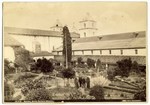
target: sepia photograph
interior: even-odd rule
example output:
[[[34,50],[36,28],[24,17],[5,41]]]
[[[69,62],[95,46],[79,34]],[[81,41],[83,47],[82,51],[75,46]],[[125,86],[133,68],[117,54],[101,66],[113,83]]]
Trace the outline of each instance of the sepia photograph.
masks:
[[[72,102],[143,102],[147,102],[147,2],[119,2],[115,1],[111,2],[90,1],[90,2],[85,1],[79,2],[72,2],[3,2],[2,6],[3,16],[3,33],[3,74],[2,78],[3,86],[3,103],[31,103]]]

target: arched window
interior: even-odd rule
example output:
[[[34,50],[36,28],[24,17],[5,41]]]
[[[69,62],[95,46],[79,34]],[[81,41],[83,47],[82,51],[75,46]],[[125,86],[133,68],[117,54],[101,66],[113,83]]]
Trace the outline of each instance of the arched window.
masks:
[[[86,37],[86,32],[84,32],[84,37]]]
[[[86,28],[86,23],[84,23],[84,28]]]
[[[92,23],[92,27],[94,27],[94,23]]]

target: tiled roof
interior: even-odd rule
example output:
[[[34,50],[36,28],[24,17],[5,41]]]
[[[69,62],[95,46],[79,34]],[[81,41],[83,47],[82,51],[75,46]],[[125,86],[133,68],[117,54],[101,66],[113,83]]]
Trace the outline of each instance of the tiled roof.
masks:
[[[145,31],[139,31],[141,32],[136,32],[122,33],[116,34],[106,35],[96,36],[90,37],[80,38],[75,41],[75,43],[77,43],[81,42],[79,43],[86,42],[99,41],[99,40],[104,41],[109,40],[113,40],[128,39],[135,38],[135,35],[137,35],[136,39],[137,38],[145,37],[146,36]]]
[[[101,49],[117,49],[122,48],[126,49],[131,48],[145,48],[146,46],[146,39],[145,34],[144,32],[140,32],[142,33],[140,34],[136,37],[134,37],[136,36],[130,33],[120,34],[115,35],[101,36],[103,37],[99,40],[98,41],[97,37],[82,38],[76,39],[78,40],[73,43],[72,44],[72,50],[89,50],[94,49],[92,50]],[[55,50],[57,51],[61,51],[62,49],[62,47],[61,47],[57,49]]]
[[[23,46],[23,44],[22,44],[18,41],[14,39],[14,38],[10,36],[5,33],[4,34],[3,38],[4,36],[4,46]]]
[[[9,34],[24,35],[28,35],[41,36],[45,36],[58,37],[62,37],[62,35],[63,37],[62,32],[47,30],[33,29],[22,28],[10,27],[4,27],[4,32]],[[75,38],[79,38],[81,36],[77,33],[71,33],[71,37]]]

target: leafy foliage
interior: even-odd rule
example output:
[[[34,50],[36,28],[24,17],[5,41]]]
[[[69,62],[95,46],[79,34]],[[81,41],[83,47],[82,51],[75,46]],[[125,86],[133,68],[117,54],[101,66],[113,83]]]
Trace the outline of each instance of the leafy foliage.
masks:
[[[92,59],[88,58],[87,60],[87,64],[89,68],[95,67],[95,61]]]
[[[96,99],[94,97],[87,94],[82,94],[79,90],[75,90],[73,91],[68,95],[70,96],[65,97],[66,99],[73,100],[77,100],[86,99],[84,100],[90,99],[88,100],[92,99]]]
[[[124,77],[128,77],[131,70],[132,64],[131,58],[127,59],[124,59],[120,61],[117,62],[117,67],[118,67],[117,71],[117,75],[119,75],[123,77],[126,76]]]
[[[5,81],[4,82],[4,94],[5,98],[4,96],[5,100],[4,98],[5,101],[13,100],[14,89],[13,85],[9,84]]]
[[[14,72],[15,70],[15,68],[10,66],[10,62],[6,59],[4,59],[4,75],[6,75]]]
[[[96,63],[96,69],[100,70],[101,68],[102,70],[102,64],[99,58]]]
[[[16,80],[15,78],[14,82],[17,87],[21,87],[27,82],[31,81],[31,79],[35,78],[37,75],[36,74],[26,73],[22,75],[20,75]],[[24,82],[23,83],[23,81],[24,81]]]
[[[138,73],[140,72],[139,67],[139,65],[135,60],[132,64],[132,71]]]
[[[98,100],[104,99],[104,91],[102,87],[98,85],[97,85],[93,87],[92,87],[90,91],[90,94],[89,95],[93,96]]]
[[[84,58],[80,57],[78,58],[77,59],[77,63],[80,64],[82,63],[83,59]]]
[[[31,79],[27,80],[29,81],[25,81],[26,83],[22,86],[21,91],[25,96],[32,90],[34,90],[40,88],[45,88],[43,84],[43,82],[38,80],[34,81]]]
[[[69,79],[70,78],[74,78],[75,74],[75,72],[76,71],[72,70],[72,68],[69,68],[65,69],[62,71],[63,77]]]
[[[63,36],[64,34],[63,41],[63,54],[64,58],[65,58],[66,58],[67,55],[67,60],[69,64],[70,63],[71,65],[72,53],[72,49],[71,38],[69,30],[67,26],[64,26],[63,29]],[[67,50],[67,54],[66,56],[66,52]],[[65,59],[65,63],[66,63],[66,59]]]
[[[108,78],[109,80],[113,80],[116,75],[116,71],[114,69],[110,70],[110,68],[107,72]]]
[[[28,100],[31,101],[29,100],[34,101],[41,101],[52,100],[52,97],[50,92],[46,89],[42,88],[38,88],[38,89],[31,90],[27,96],[26,95],[26,100]]]
[[[35,61],[35,65],[34,63],[31,68],[34,68],[32,70],[36,69],[36,71],[40,71],[39,70],[44,73],[52,72],[54,68],[53,64],[48,60],[45,58],[41,59],[38,59],[36,63]]]
[[[138,93],[134,94],[134,99],[137,100],[146,101],[146,83],[145,86],[144,85],[142,89],[140,89],[140,91]]]
[[[23,48],[19,47],[14,47],[15,56],[16,60],[15,58],[15,63],[21,67],[25,70],[28,70],[28,66],[29,64],[32,60],[30,56],[29,51]]]

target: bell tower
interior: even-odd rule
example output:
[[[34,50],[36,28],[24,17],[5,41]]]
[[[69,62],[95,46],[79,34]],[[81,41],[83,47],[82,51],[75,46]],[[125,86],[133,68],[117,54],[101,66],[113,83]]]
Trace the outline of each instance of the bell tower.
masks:
[[[96,21],[92,19],[92,18],[88,12],[85,17],[85,19],[84,17],[82,21],[79,21],[80,27],[79,31],[80,35],[80,37],[87,37],[96,36],[98,28],[97,30],[96,25]]]

